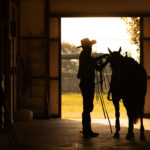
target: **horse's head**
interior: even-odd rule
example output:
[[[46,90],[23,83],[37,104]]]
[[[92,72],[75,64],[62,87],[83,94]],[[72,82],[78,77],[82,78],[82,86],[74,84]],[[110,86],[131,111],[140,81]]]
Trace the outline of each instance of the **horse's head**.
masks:
[[[108,47],[109,54],[110,53],[109,57],[109,61],[112,68],[113,67],[118,65],[122,62],[120,62],[122,58],[122,55],[120,54],[121,52],[121,46],[118,51],[116,51],[112,52]]]

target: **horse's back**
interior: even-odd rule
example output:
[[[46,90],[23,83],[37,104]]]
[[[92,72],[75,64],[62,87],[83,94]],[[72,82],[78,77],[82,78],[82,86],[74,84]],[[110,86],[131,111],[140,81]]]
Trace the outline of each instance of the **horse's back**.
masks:
[[[147,80],[147,75],[146,71],[142,65],[138,64],[139,63],[132,58],[126,57],[125,59],[126,63],[124,69],[126,70],[123,70],[127,73],[125,73],[126,77],[125,76],[123,77],[127,79],[126,80],[127,84],[131,86],[132,90],[136,92],[136,93],[139,92],[138,94],[143,94],[141,95],[145,94],[144,95],[146,94]],[[129,88],[130,90],[130,87]]]
[[[112,87],[115,89],[114,92],[119,94],[121,96],[132,96],[134,97],[145,96],[146,92],[147,82],[147,77],[145,69],[136,61],[132,58],[128,57],[123,57],[122,63],[120,64],[121,66],[121,70],[117,72],[119,73],[117,74],[113,74],[112,77]]]

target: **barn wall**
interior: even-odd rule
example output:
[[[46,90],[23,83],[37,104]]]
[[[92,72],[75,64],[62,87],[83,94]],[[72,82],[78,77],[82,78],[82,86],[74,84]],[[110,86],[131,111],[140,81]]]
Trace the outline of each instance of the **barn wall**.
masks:
[[[61,116],[61,106],[60,93],[61,89],[60,80],[60,65],[61,31],[60,27],[62,23],[60,21],[61,17],[79,17],[83,16],[87,17],[89,16],[93,17],[97,16],[101,17],[106,16],[110,17],[111,16],[150,16],[150,1],[146,0],[105,0],[20,0],[19,3],[19,52],[17,58],[18,70],[18,81],[20,88],[18,88],[18,108],[24,108],[33,110],[35,117],[41,117],[49,115],[59,117]],[[149,52],[147,47],[149,46],[149,24],[147,24],[147,30],[144,31],[144,37],[148,39],[144,39],[144,65],[149,72]],[[150,113],[149,102],[149,92],[146,99],[145,113]],[[24,67],[26,69],[21,69]],[[21,94],[24,92],[24,95]],[[149,83],[148,86],[149,89]]]
[[[133,15],[150,14],[150,1],[146,0],[50,0],[50,13],[57,15],[64,16],[94,16],[114,16],[129,15]]]
[[[45,0],[20,0],[19,3],[19,21],[20,19],[19,26],[19,50],[17,58],[18,64],[17,68],[18,70],[17,74],[18,76],[18,108],[21,109],[28,109],[32,111],[35,118],[47,117],[49,112],[48,108],[47,93],[47,70],[46,66],[47,60],[47,31],[45,19],[46,14],[45,13],[46,6],[45,4]]]
[[[144,30],[143,39],[143,44],[144,48],[143,55],[143,62],[145,69],[146,69],[148,78],[147,79],[147,92],[145,106],[145,114],[150,114],[150,17],[144,17],[143,22],[143,32]]]

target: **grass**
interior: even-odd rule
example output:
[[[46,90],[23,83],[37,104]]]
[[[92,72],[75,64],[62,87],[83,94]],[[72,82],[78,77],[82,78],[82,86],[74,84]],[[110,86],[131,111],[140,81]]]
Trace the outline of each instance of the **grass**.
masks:
[[[82,102],[83,102],[81,94],[69,93],[67,94],[62,94],[62,98],[61,96],[62,102],[62,118],[67,119],[80,119],[82,116],[83,106]],[[96,96],[95,95],[94,102],[94,108],[92,113],[91,114],[92,119],[103,119],[104,117],[103,111],[102,108],[100,101],[101,100],[96,100]],[[107,111],[110,118],[115,118],[115,111],[114,106],[112,102],[113,101],[108,101],[106,95],[104,95],[104,100]],[[120,102],[120,118],[126,118],[126,111],[124,107],[122,102]]]

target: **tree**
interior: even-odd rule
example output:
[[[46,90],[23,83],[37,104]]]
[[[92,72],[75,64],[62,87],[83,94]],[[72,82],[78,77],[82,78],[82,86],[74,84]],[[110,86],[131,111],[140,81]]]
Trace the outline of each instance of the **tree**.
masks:
[[[137,52],[140,53],[140,17],[121,17],[122,20],[126,23],[127,27],[127,31],[131,36],[131,40],[130,38],[131,43],[136,45],[137,47]]]
[[[63,42],[62,45],[61,54],[74,54],[82,52],[80,51],[82,50],[78,49],[76,45],[68,43],[69,42]]]
[[[61,68],[63,72],[77,72],[78,68],[78,60],[72,59],[62,59]],[[81,49],[76,48],[76,45],[71,44],[66,42],[63,42],[62,45],[61,53],[62,55],[65,54],[76,54],[81,52]]]

